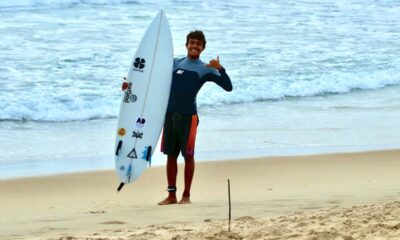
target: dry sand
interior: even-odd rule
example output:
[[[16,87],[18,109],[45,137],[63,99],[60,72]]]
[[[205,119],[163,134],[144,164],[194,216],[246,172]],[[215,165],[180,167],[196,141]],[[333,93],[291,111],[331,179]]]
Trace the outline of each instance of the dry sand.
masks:
[[[125,187],[120,193],[115,193],[119,183],[113,171],[103,171],[0,181],[0,239],[179,239],[360,239],[400,239],[400,150],[389,151],[289,157],[281,157],[197,163],[192,195],[193,205],[183,205],[157,206],[156,204],[166,196],[166,180],[164,167],[153,167],[147,170],[138,181]],[[231,182],[232,214],[231,232],[228,232],[228,208],[227,181],[228,177]],[[178,193],[182,194],[182,166],[178,178]]]

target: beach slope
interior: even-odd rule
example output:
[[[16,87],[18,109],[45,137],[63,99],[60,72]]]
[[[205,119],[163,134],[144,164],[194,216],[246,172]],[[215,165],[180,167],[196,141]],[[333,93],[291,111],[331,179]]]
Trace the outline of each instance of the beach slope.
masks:
[[[181,205],[159,206],[156,203],[166,196],[166,180],[164,167],[153,167],[147,170],[138,181],[125,187],[120,193],[115,192],[119,182],[113,171],[103,171],[7,180],[0,181],[0,239],[400,239],[400,203],[398,202],[400,195],[400,150],[387,151],[288,157],[274,157],[225,161],[197,163],[192,196],[193,205]],[[231,183],[232,213],[232,231],[228,233],[228,203],[227,182],[229,178]],[[178,195],[183,192],[183,166],[180,164],[178,180]]]

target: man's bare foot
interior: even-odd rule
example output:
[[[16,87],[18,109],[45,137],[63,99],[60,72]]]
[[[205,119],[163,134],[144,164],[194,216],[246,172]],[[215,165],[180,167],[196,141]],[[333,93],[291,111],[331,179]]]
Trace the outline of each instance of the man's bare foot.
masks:
[[[189,197],[182,197],[182,199],[177,203],[180,204],[191,204],[191,202]]]
[[[159,205],[163,205],[176,204],[177,202],[177,201],[176,197],[168,197],[162,201],[157,204]]]

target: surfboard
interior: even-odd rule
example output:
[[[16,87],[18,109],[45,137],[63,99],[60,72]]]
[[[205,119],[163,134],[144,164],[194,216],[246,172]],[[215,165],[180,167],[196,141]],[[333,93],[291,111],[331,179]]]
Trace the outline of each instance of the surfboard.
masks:
[[[173,48],[172,37],[170,29],[165,13],[161,10],[152,21],[141,40],[135,54],[126,79],[122,84],[122,97],[121,101],[117,127],[115,147],[115,170],[121,182],[118,191],[126,184],[137,180],[146,168],[151,166],[151,158],[160,135],[166,112],[172,79],[173,59]]]

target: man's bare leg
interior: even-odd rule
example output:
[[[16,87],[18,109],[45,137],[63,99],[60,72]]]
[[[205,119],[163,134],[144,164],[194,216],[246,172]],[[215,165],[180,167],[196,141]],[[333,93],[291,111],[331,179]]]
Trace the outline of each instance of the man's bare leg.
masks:
[[[185,188],[182,197],[182,198],[179,202],[179,204],[189,204],[191,203],[190,198],[190,191],[194,173],[195,167],[194,157],[192,156],[186,156],[185,159],[185,170],[184,174],[185,180],[184,178]]]
[[[177,174],[178,170],[177,161],[178,156],[176,156],[168,155],[166,170],[167,174],[168,188],[168,197],[162,201],[157,204],[160,205],[164,205],[173,204],[177,203],[176,192],[176,182]]]

